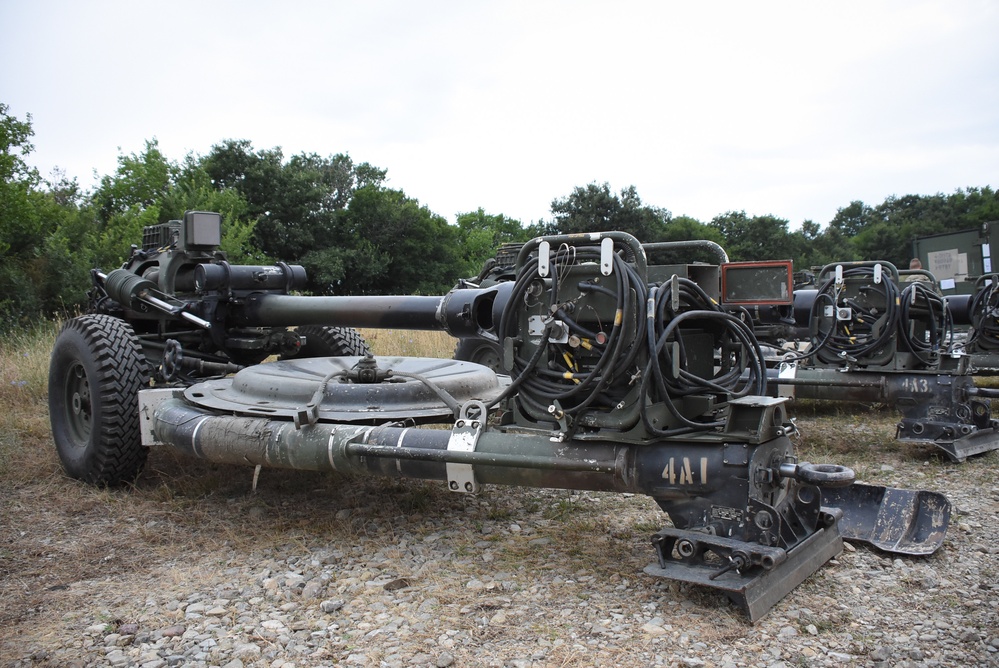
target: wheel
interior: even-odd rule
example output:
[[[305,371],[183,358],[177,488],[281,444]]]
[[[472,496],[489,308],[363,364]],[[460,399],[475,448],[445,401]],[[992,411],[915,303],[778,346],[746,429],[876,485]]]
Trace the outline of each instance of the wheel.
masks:
[[[85,315],[68,321],[57,338],[51,357],[49,375],[49,412],[54,442],[63,467],[69,476],[93,484],[111,486],[133,481],[142,469],[147,456],[147,449],[141,445],[137,391],[149,385],[149,368],[139,342],[130,325],[115,317],[104,315]]]
[[[460,340],[455,349],[454,360],[467,361],[477,363],[487,367],[500,374],[507,373],[502,367],[502,350],[497,343],[482,338],[468,338]]]
[[[310,325],[297,327],[298,334],[306,337],[306,341],[295,355],[282,356],[282,359],[297,359],[319,357],[363,356],[371,352],[362,335],[353,328],[345,327],[321,326]]]

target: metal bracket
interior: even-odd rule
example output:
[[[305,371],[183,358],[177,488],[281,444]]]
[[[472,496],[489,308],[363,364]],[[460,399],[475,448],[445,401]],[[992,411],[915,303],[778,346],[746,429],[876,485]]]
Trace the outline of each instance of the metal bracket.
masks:
[[[538,251],[538,275],[543,278],[548,276],[550,271],[550,243],[547,241],[543,241],[539,244]]]
[[[487,416],[487,409],[482,401],[470,401],[461,406],[455,425],[451,432],[447,447],[447,451],[474,452],[479,438],[482,434]],[[473,494],[479,492],[480,486],[475,477],[473,466],[469,464],[447,463],[446,470],[448,481],[448,486],[451,491]]]
[[[793,380],[796,376],[797,369],[798,365],[796,361],[782,361],[778,368],[778,380]],[[795,386],[792,384],[779,384],[778,387],[777,397],[784,397],[792,399],[795,397]]]
[[[157,438],[154,430],[154,413],[161,403],[170,399],[183,398],[183,390],[176,388],[151,388],[138,391],[139,420],[141,444],[146,447],[165,444]]]
[[[655,535],[652,540],[659,556],[659,563],[644,568],[647,574],[690,583],[719,590],[744,611],[753,623],[762,618],[780,600],[830,559],[842,552],[843,542],[833,517],[830,527],[819,529],[787,553],[783,549],[766,547],[699,533],[668,528]],[[716,564],[708,565],[703,562],[704,555],[709,552],[721,558]]]
[[[614,240],[611,237],[606,237],[601,240],[600,260],[601,258],[600,266],[601,274],[605,276],[610,276],[613,271]]]

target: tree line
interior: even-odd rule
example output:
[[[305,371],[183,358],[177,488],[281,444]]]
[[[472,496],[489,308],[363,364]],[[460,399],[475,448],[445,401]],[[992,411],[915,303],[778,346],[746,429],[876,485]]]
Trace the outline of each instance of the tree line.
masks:
[[[249,140],[223,140],[204,155],[191,154],[178,161],[164,155],[155,139],[146,142],[142,152],[119,156],[116,171],[103,177],[87,192],[60,172],[44,179],[26,160],[33,149],[31,118],[17,119],[0,102],[0,322],[9,327],[42,316],[71,312],[84,304],[92,268],[112,269],[123,264],[133,244],[141,243],[143,227],[181,218],[186,210],[218,211],[223,217],[223,248],[232,263],[269,263],[277,260],[305,265],[310,277],[310,291],[316,294],[441,294],[463,277],[474,276],[502,243],[524,241],[538,235],[617,230],[630,232],[644,242],[707,239],[723,245],[732,260],[793,259],[798,269],[839,261],[881,259],[907,267],[913,237],[971,228],[999,218],[999,194],[990,187],[971,187],[946,195],[890,197],[875,207],[856,200],[843,207],[824,226],[807,219],[793,231],[786,219],[731,210],[705,222],[644,203],[632,185],[616,192],[607,184],[590,183],[552,201],[549,219],[527,223],[481,209],[457,215],[453,224],[399,189],[386,187],[387,170],[342,154],[324,156],[309,152],[286,157],[280,148],[256,149]],[[696,253],[676,261],[698,260]]]

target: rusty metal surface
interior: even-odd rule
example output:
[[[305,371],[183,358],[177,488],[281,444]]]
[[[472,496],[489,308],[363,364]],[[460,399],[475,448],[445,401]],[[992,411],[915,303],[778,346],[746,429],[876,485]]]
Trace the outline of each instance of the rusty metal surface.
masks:
[[[865,543],[892,553],[915,555],[930,555],[943,544],[951,513],[951,504],[943,494],[924,490],[908,490],[857,483],[848,487],[822,489],[822,503],[824,507],[841,508],[845,515],[840,524],[840,531],[845,539]]]

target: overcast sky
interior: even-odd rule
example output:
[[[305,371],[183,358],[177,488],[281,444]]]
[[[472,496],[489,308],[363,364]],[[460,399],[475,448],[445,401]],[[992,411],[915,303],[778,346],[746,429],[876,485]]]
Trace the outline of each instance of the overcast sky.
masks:
[[[36,151],[28,158],[45,176],[57,165],[89,189],[97,175],[113,173],[119,155],[140,152],[153,137],[170,160],[207,152],[223,139],[249,139],[257,150],[281,146],[286,157],[302,152],[345,154],[388,170],[389,183],[453,222],[456,214],[480,208],[529,222],[549,218],[551,201],[591,182],[608,182],[614,192],[633,184],[644,202],[704,221],[731,210],[786,217],[794,228],[807,218],[823,225],[854,199],[876,206],[890,195],[949,193],[970,186],[999,187],[999,3],[992,0],[787,2],[614,2],[336,1],[294,2],[0,0],[0,99],[18,119],[31,113]]]

